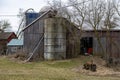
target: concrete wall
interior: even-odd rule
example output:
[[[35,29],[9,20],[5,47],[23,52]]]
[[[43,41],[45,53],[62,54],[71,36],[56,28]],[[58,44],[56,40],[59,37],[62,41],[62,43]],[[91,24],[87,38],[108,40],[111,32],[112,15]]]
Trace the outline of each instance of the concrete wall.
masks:
[[[45,19],[44,34],[44,58],[47,60],[63,59],[67,58],[66,57],[66,26],[61,25],[66,23],[65,22],[64,18],[48,18],[46,19]]]

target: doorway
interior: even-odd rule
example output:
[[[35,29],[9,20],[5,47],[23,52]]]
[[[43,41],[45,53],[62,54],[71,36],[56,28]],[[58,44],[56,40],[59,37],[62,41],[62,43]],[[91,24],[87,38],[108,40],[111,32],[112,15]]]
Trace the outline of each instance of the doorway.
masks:
[[[80,44],[80,54],[83,55],[92,55],[93,53],[93,37],[83,37],[82,39],[81,37]]]

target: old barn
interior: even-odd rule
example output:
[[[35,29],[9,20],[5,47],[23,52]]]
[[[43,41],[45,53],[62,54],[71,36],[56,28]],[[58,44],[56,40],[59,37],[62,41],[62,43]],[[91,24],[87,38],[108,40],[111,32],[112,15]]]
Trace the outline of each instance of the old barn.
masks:
[[[48,10],[41,14],[27,25],[26,26],[23,30],[24,34],[24,49],[28,54],[28,60],[33,59],[43,59],[47,60],[62,59],[71,58],[76,57],[81,54],[82,55],[88,54],[97,55],[107,58],[113,58],[118,60],[120,57],[119,44],[120,36],[119,38],[120,31],[118,30],[109,30],[111,31],[103,30],[96,30],[98,31],[90,30],[82,30],[82,34],[81,31],[81,30],[68,20],[64,18],[60,17],[51,16],[51,14],[54,14],[54,11],[50,10]]]
[[[99,55],[107,58],[119,59],[120,57],[120,35],[119,37],[120,33],[120,30],[96,30],[98,31],[90,30],[84,30],[82,33],[81,40],[80,38],[81,42],[81,52],[83,51],[83,47],[87,49],[90,48],[94,49],[93,50],[93,54],[95,55]]]
[[[17,38],[16,34],[13,32],[1,32],[0,35],[0,54],[6,54],[7,47],[7,43],[11,41],[12,39]]]
[[[32,22],[26,26],[23,30],[24,34],[24,50],[33,58],[37,59],[36,57],[38,57],[38,59],[60,59],[64,59],[77,56],[79,52],[79,44],[78,46],[79,40],[78,35],[75,33],[79,31],[78,30],[76,27],[76,26],[70,24],[70,23],[67,19],[59,17],[52,17],[52,19],[50,14],[53,12],[50,10],[44,13]]]

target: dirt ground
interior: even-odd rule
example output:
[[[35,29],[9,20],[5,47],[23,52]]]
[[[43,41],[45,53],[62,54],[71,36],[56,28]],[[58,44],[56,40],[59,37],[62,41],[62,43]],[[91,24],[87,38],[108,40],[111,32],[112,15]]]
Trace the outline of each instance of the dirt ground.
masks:
[[[88,57],[93,60],[93,64],[94,62],[97,66],[97,71],[95,72],[91,72],[93,71],[83,69],[83,65],[81,65],[73,69],[72,70],[76,72],[84,74],[94,76],[92,75],[97,76],[115,76],[120,77],[120,71],[118,71],[112,68],[110,68],[105,66],[106,64],[105,60],[101,59],[103,58],[97,57],[90,57],[92,58]],[[82,60],[87,57],[85,56],[80,57]],[[119,69],[120,70],[120,67],[117,67],[117,69]],[[116,68],[116,66],[114,67]]]

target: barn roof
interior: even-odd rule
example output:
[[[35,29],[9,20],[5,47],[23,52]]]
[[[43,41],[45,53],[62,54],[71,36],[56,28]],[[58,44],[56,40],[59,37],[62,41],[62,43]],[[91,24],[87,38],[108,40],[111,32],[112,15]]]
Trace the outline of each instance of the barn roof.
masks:
[[[120,32],[120,29],[116,29],[106,30],[98,29],[100,30],[96,30],[98,32],[108,32],[106,31],[115,32]],[[95,30],[83,30],[83,31],[90,32],[94,32]]]
[[[28,28],[33,24],[43,17],[44,16],[48,14],[48,13],[52,11],[50,10],[48,10],[48,11],[42,14],[40,15],[42,16],[40,16],[32,22],[25,27],[22,31],[23,31]]]
[[[0,39],[8,39],[13,33],[15,36],[15,33],[13,32],[4,32],[0,33]]]
[[[22,46],[23,44],[23,39],[13,39],[6,45],[9,46]]]

